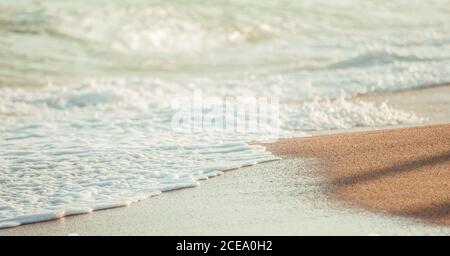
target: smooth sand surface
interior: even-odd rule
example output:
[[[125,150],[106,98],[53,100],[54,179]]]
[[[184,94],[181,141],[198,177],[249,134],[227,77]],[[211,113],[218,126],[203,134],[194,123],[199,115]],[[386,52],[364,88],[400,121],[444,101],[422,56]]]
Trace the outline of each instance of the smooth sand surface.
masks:
[[[306,138],[285,139],[273,144],[266,145],[269,150],[279,155],[287,155],[319,159],[322,166],[320,173],[327,178],[329,185],[329,194],[340,199],[347,200],[353,204],[372,210],[406,216],[421,218],[435,224],[450,225],[450,124],[410,128],[406,128],[321,136]]]

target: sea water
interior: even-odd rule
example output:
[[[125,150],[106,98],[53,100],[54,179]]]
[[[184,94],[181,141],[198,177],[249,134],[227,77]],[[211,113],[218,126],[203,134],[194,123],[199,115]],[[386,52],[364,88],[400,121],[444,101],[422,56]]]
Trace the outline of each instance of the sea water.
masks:
[[[316,131],[422,123],[426,118],[388,106],[350,99],[354,95],[377,92],[403,90],[450,82],[450,4],[445,0],[419,1],[367,1],[353,0],[331,1],[246,1],[214,1],[180,0],[158,1],[130,0],[82,0],[78,1],[36,0],[0,0],[0,228],[126,205],[170,190],[198,185],[198,181],[219,175],[226,170],[278,159],[261,147],[248,142],[287,136],[304,135]],[[264,99],[277,104],[266,104],[271,115],[277,119],[274,129],[245,131],[213,129],[188,129],[184,132],[174,129],[173,117],[180,113],[182,102],[192,102],[197,92],[202,95],[200,114],[212,112],[204,103],[211,99],[226,102],[226,97]]]

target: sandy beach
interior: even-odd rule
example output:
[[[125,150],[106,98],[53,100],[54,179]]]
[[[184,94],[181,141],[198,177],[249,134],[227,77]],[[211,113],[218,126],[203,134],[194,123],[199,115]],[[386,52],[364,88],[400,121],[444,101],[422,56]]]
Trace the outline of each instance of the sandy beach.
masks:
[[[303,158],[288,158],[280,161],[276,161],[226,172],[224,176],[205,181],[198,187],[167,192],[155,197],[125,207],[95,212],[91,214],[67,217],[59,220],[21,226],[14,228],[0,230],[0,235],[81,235],[243,235],[405,235],[450,235],[450,227],[432,226],[422,222],[395,216],[389,216],[349,207],[343,207],[341,202],[329,199],[322,191],[327,188],[322,179],[315,174],[319,169],[315,160]]]
[[[218,1],[210,5],[200,1],[94,0],[65,1],[5,0],[0,3],[0,108],[0,236],[17,235],[360,235],[450,235],[450,32],[450,6],[446,0],[412,1],[328,1],[304,0]]]
[[[344,134],[294,139],[286,139],[274,144],[268,144],[267,148],[278,155],[285,155],[319,159],[322,167],[320,172],[327,180],[329,184],[329,195],[349,202],[354,205],[381,212],[418,218],[422,218],[435,224],[450,225],[450,125],[430,126]]]
[[[350,133],[283,140],[266,146],[275,153],[283,155],[283,160],[230,171],[223,176],[205,181],[198,187],[173,191],[121,208],[95,212],[91,214],[67,217],[57,220],[0,230],[0,235],[232,235],[373,235],[449,235],[449,204],[449,125],[425,126],[416,128]],[[448,113],[450,106],[449,100],[436,101],[436,95],[448,95],[450,87],[445,86],[421,90],[402,92],[402,99],[412,99],[398,102],[396,93],[377,96],[358,97],[358,100],[387,101],[398,108],[412,110],[431,119],[430,123],[449,122],[442,113]]]
[[[358,96],[353,100],[363,100],[379,103],[386,102],[391,106],[404,110],[411,111],[422,117],[426,117],[426,121],[423,126],[416,127],[400,126],[396,129],[389,129],[383,128],[378,131],[356,132],[364,129],[356,129],[339,134],[282,140],[273,144],[264,144],[268,149],[279,156],[304,157],[311,157],[315,159],[319,159],[322,166],[320,173],[328,180],[329,184],[327,193],[332,197],[347,202],[351,206],[356,206],[379,212],[422,219],[434,224],[450,226],[450,124],[450,110],[448,96],[450,92],[450,85],[438,85],[433,87],[390,93],[382,93]]]
[[[450,85],[438,85],[433,87],[390,93],[382,93],[358,96],[353,100],[363,100],[379,103],[386,102],[391,106],[404,110],[411,111],[422,117],[426,117],[426,121],[423,126],[408,128],[410,126],[400,126],[396,129],[389,129],[383,128],[379,131],[357,132],[348,131],[342,134],[319,136],[308,138],[286,139],[273,144],[266,144],[267,148],[276,154],[281,156],[308,157],[319,159],[323,167],[320,172],[329,181],[328,194],[332,197],[347,202],[351,206],[356,206],[379,212],[422,219],[434,224],[450,226],[450,124],[450,110],[448,96],[450,92]],[[366,129],[353,129],[357,131]]]

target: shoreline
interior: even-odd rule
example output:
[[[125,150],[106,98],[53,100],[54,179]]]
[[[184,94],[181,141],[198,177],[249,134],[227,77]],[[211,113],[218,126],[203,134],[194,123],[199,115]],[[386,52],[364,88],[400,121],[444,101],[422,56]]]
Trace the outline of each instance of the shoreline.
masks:
[[[450,101],[446,95],[450,95],[450,85],[437,85],[436,86],[393,92],[384,92],[353,97],[353,100],[361,100],[379,103],[386,102],[392,107],[412,112],[428,119],[426,123],[412,126],[408,125],[370,129],[354,129],[347,131],[327,134],[319,133],[312,137],[284,139],[272,144],[264,144],[269,150],[279,156],[311,157],[319,159],[323,167],[319,174],[330,182],[327,192],[331,197],[339,201],[348,203],[350,207],[358,207],[377,212],[425,220],[433,224],[450,226]],[[438,176],[424,174],[420,175],[409,175],[405,174],[410,170],[421,171],[436,171]],[[382,181],[382,176],[388,173],[398,178],[386,178]],[[378,175],[376,171],[383,173]]]
[[[418,116],[428,119],[423,125],[444,124],[450,123],[450,101],[448,95],[450,95],[450,84],[440,84],[434,86],[426,87],[422,87],[405,90],[390,92],[383,92],[353,97],[354,100],[363,100],[378,103],[387,102],[388,105],[394,108],[413,112]],[[412,127],[410,126],[397,126],[400,127]]]
[[[265,144],[268,150],[279,156],[291,156],[318,159],[321,167],[319,174],[326,179],[328,186],[326,193],[333,198],[347,202],[355,206],[382,213],[423,219],[433,224],[450,226],[450,124],[442,125],[389,129],[377,131],[359,132],[303,138],[284,139],[272,144]]]
[[[52,221],[26,225],[0,230],[0,235],[57,235],[61,236],[74,235],[241,235],[414,235],[450,235],[450,228],[433,226],[417,221],[359,210],[355,208],[343,207],[341,203],[331,200],[322,192],[326,185],[315,173],[320,170],[315,159],[299,158],[289,158],[278,161],[270,162],[227,172],[223,176],[204,181],[197,187],[163,193],[159,196],[124,207],[101,211],[90,214],[71,216]]]
[[[227,172],[221,177],[201,182],[200,187],[166,192],[156,197],[135,203],[127,207],[112,209],[89,214],[66,217],[52,221],[31,224],[0,230],[0,235],[66,235],[70,234],[89,235],[265,235],[365,235],[371,234],[390,235],[406,234],[411,235],[431,234],[450,235],[450,228],[432,225],[418,220],[377,212],[368,211],[360,207],[355,207],[344,200],[335,200],[326,195],[327,188],[321,175],[321,166],[317,159],[301,157],[289,157],[282,160],[234,170]],[[392,94],[357,96],[356,100],[380,102],[388,100],[388,105],[405,110],[411,110],[420,115],[428,117],[430,121],[423,125],[445,122],[449,123],[450,101],[444,98],[450,91],[450,86],[445,86]],[[387,127],[370,127],[341,131],[327,131],[328,136],[333,136],[337,133],[346,134],[361,130],[379,130]],[[443,101],[436,101],[436,94],[440,97]],[[398,100],[398,95],[402,95],[403,100]]]

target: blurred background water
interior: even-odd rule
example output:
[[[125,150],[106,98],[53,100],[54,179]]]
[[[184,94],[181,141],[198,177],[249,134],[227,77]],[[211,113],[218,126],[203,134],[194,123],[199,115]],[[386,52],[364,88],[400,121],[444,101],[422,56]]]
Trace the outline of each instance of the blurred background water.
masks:
[[[413,1],[324,0],[284,1],[217,0],[211,1],[187,0],[154,1],[138,0],[82,0],[76,1],[40,0],[0,0],[0,178],[0,226],[8,226],[118,205],[124,205],[170,189],[196,185],[197,180],[220,174],[221,170],[273,159],[263,148],[246,145],[248,141],[259,138],[251,134],[223,134],[219,133],[177,134],[171,130],[170,120],[176,110],[171,107],[171,100],[178,97],[190,97],[193,89],[201,89],[205,96],[255,96],[278,97],[282,132],[304,134],[313,131],[418,123],[424,120],[411,113],[393,109],[386,105],[349,101],[342,97],[381,91],[394,91],[450,82],[450,4],[447,0]]]

